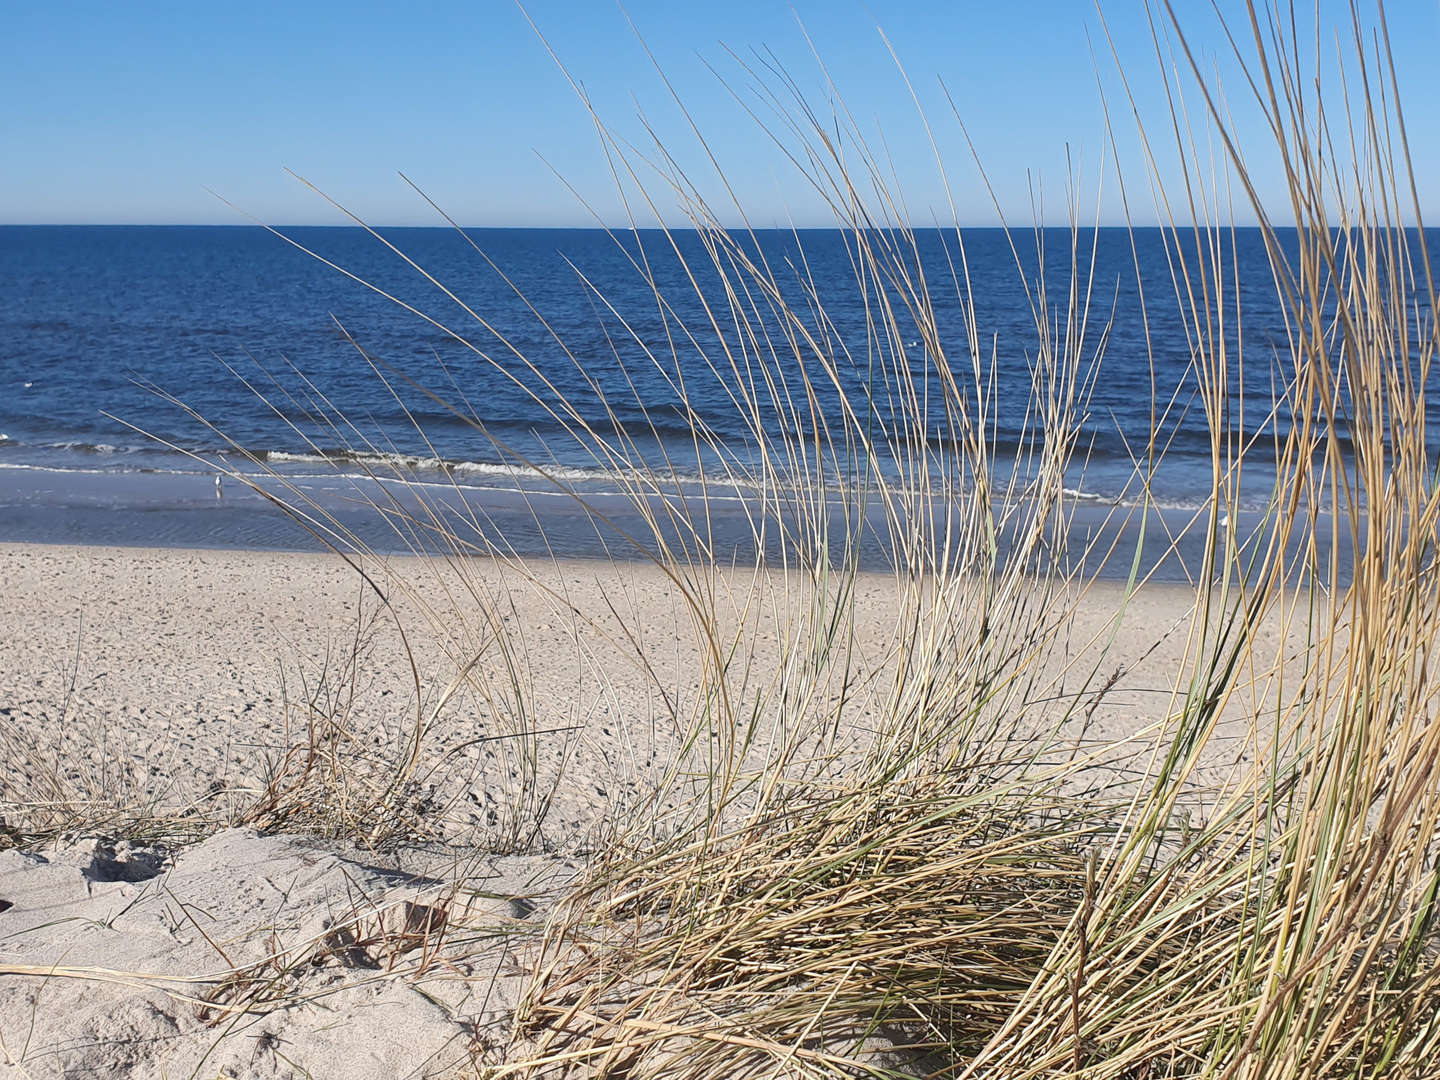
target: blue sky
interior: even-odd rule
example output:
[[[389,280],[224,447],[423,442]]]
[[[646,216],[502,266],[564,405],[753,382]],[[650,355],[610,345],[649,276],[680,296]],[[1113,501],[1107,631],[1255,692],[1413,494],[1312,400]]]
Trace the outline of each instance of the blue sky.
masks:
[[[375,224],[436,224],[435,215],[395,175],[402,169],[465,225],[575,226],[594,223],[556,171],[612,223],[623,217],[592,123],[513,0],[211,4],[58,0],[53,4],[6,4],[0,48],[0,146],[0,221],[14,223],[240,223],[246,219],[205,190],[213,189],[256,218],[275,224],[335,223],[337,212],[282,171],[292,168]],[[1047,219],[1063,220],[1067,154],[1081,165],[1085,217],[1119,221],[1118,187],[1108,178],[1097,195],[1105,128],[1087,32],[1104,49],[1090,0],[814,0],[699,3],[647,0],[531,0],[529,14],[591,96],[603,119],[628,139],[644,140],[639,108],[705,190],[717,193],[714,175],[625,18],[627,11],[695,118],[756,224],[827,224],[823,206],[705,65],[714,64],[745,96],[746,76],[726,52],[770,48],[817,105],[825,104],[825,80],[799,27],[803,24],[859,126],[895,164],[914,220],[950,215],[923,129],[876,28],[882,26],[914,81],[941,143],[962,223],[993,223],[996,216],[936,80],[942,77],[973,137],[1007,215],[1029,221],[1031,177],[1044,183]],[[1421,177],[1440,175],[1433,57],[1440,54],[1440,0],[1391,0],[1388,6]],[[1166,120],[1141,0],[1109,0],[1105,15],[1154,123]],[[1196,9],[1197,39],[1210,51],[1219,47],[1206,2],[1175,0]],[[1122,156],[1133,170],[1138,163],[1132,122],[1117,108]],[[1155,218],[1147,195],[1134,210],[1142,222]],[[1339,0],[1320,0],[1326,15],[1343,16]],[[1113,85],[1112,61],[1102,54],[1099,67]]]

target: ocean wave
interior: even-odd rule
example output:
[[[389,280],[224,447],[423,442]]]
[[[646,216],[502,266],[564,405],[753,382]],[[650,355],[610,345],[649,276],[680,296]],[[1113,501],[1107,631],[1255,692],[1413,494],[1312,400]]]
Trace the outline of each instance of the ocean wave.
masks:
[[[310,452],[278,451],[246,454],[267,472],[289,483],[302,481],[395,484],[408,488],[459,492],[522,493],[525,497],[545,496],[617,498],[687,496],[705,487],[706,497],[724,501],[745,498],[756,489],[739,477],[725,477],[718,472],[687,471],[663,465],[630,468],[575,464],[478,461],[411,454],[319,448]],[[328,467],[328,471],[315,471],[316,466]]]
[[[365,467],[348,469],[335,457],[279,451],[270,453],[271,461],[300,467],[280,470],[267,463],[256,470],[238,468],[241,481],[264,488],[293,486],[328,491],[363,491],[369,486],[454,493],[464,498],[475,492],[514,496],[643,500],[695,497],[702,493],[706,499],[721,502],[744,502],[758,497],[760,489],[737,476],[726,478],[714,472],[708,477],[634,471],[629,474],[594,467],[552,466],[543,471],[514,464],[478,462],[449,462],[444,469],[414,467],[439,460],[408,455],[365,455]],[[0,461],[0,469],[13,474],[38,473],[52,475],[135,477],[143,475],[209,484],[217,469],[191,460],[189,468],[147,464],[59,464],[53,461]],[[1145,506],[1145,497],[1077,487],[1064,487],[1064,496],[1078,507],[1127,514]],[[1191,514],[1203,512],[1209,504],[1208,493],[1189,496],[1151,494],[1148,504],[1157,511]],[[1242,512],[1262,512],[1268,501],[1262,497],[1242,501]],[[846,497],[842,488],[826,488],[829,495],[842,500]],[[322,470],[312,468],[317,464],[331,466]],[[906,493],[894,488],[894,494],[903,497]]]
[[[512,482],[497,484],[452,479],[427,480],[400,473],[330,471],[289,473],[247,472],[240,474],[244,482],[266,488],[294,485],[301,489],[314,485],[334,493],[336,483],[346,486],[378,485],[382,489],[394,483],[402,490],[433,490],[467,496],[472,493],[522,494],[527,499],[541,497],[640,500],[686,498],[698,492],[685,490],[700,481],[658,475],[643,483],[615,483],[617,474],[585,469],[558,469],[549,471],[553,478],[585,481],[583,487],[548,484],[535,486],[541,474],[509,466],[472,462],[476,475],[502,477]],[[0,461],[0,471],[86,476],[140,476],[186,478],[208,484],[212,471],[197,469],[186,470],[145,467],[103,468]],[[1077,488],[1065,488],[1064,494],[1077,503],[1127,514],[1144,506],[1143,500]],[[738,504],[754,498],[758,489],[740,482],[712,480],[703,495],[709,501]],[[1195,514],[1205,510],[1209,499],[1151,498],[1150,506],[1159,512]],[[1241,513],[1259,513],[1265,506],[1264,501],[1240,506]],[[829,493],[842,500],[845,496],[838,488]],[[288,455],[293,458],[305,457],[316,460],[314,455]],[[516,481],[529,481],[529,487]]]
[[[52,466],[29,463],[0,462],[0,470],[13,471],[53,473],[58,474],[91,475],[103,476],[116,474],[116,470],[95,468]],[[136,472],[147,472],[152,470],[132,470]]]
[[[388,452],[323,447],[300,451],[227,445],[192,446],[176,448],[159,445],[127,445],[77,439],[25,444],[0,433],[0,445],[31,460],[10,464],[9,468],[40,467],[56,472],[153,471],[182,475],[207,473],[215,469],[258,467],[294,477],[304,475],[294,470],[310,466],[314,477],[391,478],[405,479],[438,477],[449,483],[458,477],[503,479],[513,483],[557,481],[572,483],[639,481],[648,477],[644,469],[629,470],[598,465],[480,461],[403,452]],[[68,457],[113,459],[117,464],[101,470],[63,464]],[[700,476],[662,470],[659,474],[671,479],[698,480]],[[326,467],[326,472],[315,472],[316,465]],[[130,463],[143,460],[144,466]]]
[[[334,467],[339,475],[347,475],[342,467],[348,465],[358,466],[364,471],[359,475],[390,474],[407,480],[416,475],[439,474],[451,479],[456,476],[501,478],[513,481],[559,481],[571,483],[643,481],[648,477],[643,471],[593,466],[488,462],[400,453],[321,449],[317,452],[265,451],[244,451],[244,456],[268,465],[328,465]],[[684,481],[699,481],[700,473],[666,472],[663,478]]]
[[[1129,501],[1111,494],[1089,491],[1082,488],[1068,488],[1061,488],[1064,495],[1077,501],[1089,503],[1114,505],[1119,506],[1130,505]]]
[[[34,448],[49,451],[59,451],[85,455],[106,456],[129,455],[155,452],[159,448],[147,446],[118,446],[114,444],[102,442],[91,442],[79,440],[69,440],[57,442],[36,444]]]
[[[301,450],[279,448],[193,445],[178,452],[159,445],[136,446],[76,439],[29,446],[5,437],[0,440],[8,468],[33,468],[51,472],[134,474],[140,472],[208,478],[217,470],[232,470],[260,480],[270,473],[283,483],[328,484],[398,483],[428,488],[522,493],[526,495],[579,493],[588,496],[682,493],[698,493],[703,487],[711,497],[752,497],[764,485],[759,471],[743,460],[694,462],[686,446],[688,468],[664,460],[623,462],[489,461],[401,451],[384,451],[338,446],[316,446]],[[1076,505],[1125,509],[1142,505],[1144,499],[1132,490],[1130,471],[1095,470],[1104,475],[1073,475],[1063,494]],[[1184,467],[1173,474],[1167,492],[1151,491],[1151,505],[1159,509],[1192,512],[1205,506],[1209,493],[1199,478],[1191,491]],[[770,474],[770,482],[782,490],[792,482],[813,490],[814,478]],[[825,481],[826,488],[839,492],[847,482],[832,476]]]

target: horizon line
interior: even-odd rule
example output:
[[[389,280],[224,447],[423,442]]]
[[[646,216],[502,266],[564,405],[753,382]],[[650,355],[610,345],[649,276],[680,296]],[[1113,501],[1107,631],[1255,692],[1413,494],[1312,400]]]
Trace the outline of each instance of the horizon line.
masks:
[[[458,227],[450,224],[376,223],[357,224],[351,223],[290,222],[267,224],[248,222],[124,222],[46,221],[42,222],[0,221],[0,228],[198,228],[276,230],[303,228],[371,230],[392,229],[413,229],[453,231]],[[634,226],[628,223],[621,225],[463,224],[458,226],[461,230],[588,232],[605,233],[656,232],[663,230],[673,232],[701,231],[699,226],[688,224]],[[988,229],[999,231],[1024,232],[1038,227],[1034,224],[963,223],[875,226],[875,230],[908,229],[915,232]],[[731,224],[720,227],[727,232],[855,231],[853,225],[828,224],[762,225]],[[1169,229],[1177,227],[1157,222],[1100,222],[1076,227],[1082,232],[1100,229]],[[1256,222],[1199,226],[1205,228],[1255,229],[1261,226]],[[1063,222],[1040,223],[1040,228],[1069,230],[1073,225]],[[1294,224],[1279,224],[1276,229],[1294,228]],[[1188,230],[1193,226],[1187,224],[1177,228]],[[1417,228],[1412,223],[1403,228]]]

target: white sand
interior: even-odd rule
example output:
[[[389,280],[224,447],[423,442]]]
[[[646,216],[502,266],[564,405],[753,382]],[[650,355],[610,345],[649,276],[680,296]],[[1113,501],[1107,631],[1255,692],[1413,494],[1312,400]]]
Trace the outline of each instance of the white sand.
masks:
[[[516,857],[434,865],[436,878],[380,868],[352,852],[348,858],[318,843],[231,829],[177,853],[84,841],[39,853],[0,852],[0,897],[14,905],[0,915],[0,963],[34,971],[33,976],[0,975],[0,1069],[14,1077],[286,1077],[306,1075],[384,1080],[402,1076],[447,1075],[469,1064],[476,1031],[499,1030],[524,981],[511,960],[520,938],[542,919],[546,892],[573,870],[561,860]],[[407,903],[446,913],[443,932],[423,933],[407,929]],[[84,969],[98,967],[112,973],[103,982]],[[208,981],[228,970],[237,974],[229,983]],[[419,930],[440,926],[432,914]]]
[[[182,850],[86,839],[35,852],[0,852],[0,965],[28,965],[29,975],[0,974],[0,1074],[19,1077],[110,1076],[359,1077],[443,1075],[468,1061],[472,1039],[499,1031],[521,983],[514,944],[542,920],[549,890],[577,869],[614,806],[636,798],[675,752],[677,733],[655,686],[672,686],[683,714],[700,662],[688,620],[672,586],[654,567],[575,562],[546,565],[537,591],[481,561],[467,570],[489,598],[501,638],[471,616],[483,606],[453,592],[455,577],[425,581],[412,596],[382,579],[399,618],[369,622],[378,606],[350,568],[331,556],[0,544],[0,722],[8,771],[0,777],[0,815],[18,823],[48,791],[87,792],[100,805],[211,820],[255,797],[303,737],[310,715],[341,716],[350,759],[403,752],[416,706],[415,660],[422,708],[433,709],[454,669],[422,610],[427,603],[499,696],[469,695],[447,703],[429,734],[409,797],[423,828],[387,854],[233,828]],[[1163,709],[1184,653],[1183,619],[1194,595],[1186,589],[1150,589],[1133,599],[1104,670],[1132,665],[1088,720],[1090,734],[1113,740]],[[298,962],[274,984],[301,1004],[246,1014],[203,1008],[191,999],[217,993],[213,983],[156,982],[140,975],[196,978],[238,968],[250,994],[262,993],[248,965],[277,952]],[[535,787],[555,799],[538,833],[510,830],[524,766],[494,735],[515,721],[516,699],[532,708],[524,720],[538,731]],[[875,575],[858,583],[857,655],[885,669],[896,583]],[[1110,626],[1120,591],[1101,586],[1085,600],[1069,632],[1075,653]],[[406,902],[447,911],[445,935],[404,934]],[[747,618],[762,649],[784,623],[783,602]],[[651,677],[628,661],[621,622],[645,634]],[[369,920],[352,931],[363,944],[351,949],[333,927],[359,911]],[[121,981],[71,977],[86,967],[138,973]],[[504,858],[471,854],[522,841],[526,852]]]

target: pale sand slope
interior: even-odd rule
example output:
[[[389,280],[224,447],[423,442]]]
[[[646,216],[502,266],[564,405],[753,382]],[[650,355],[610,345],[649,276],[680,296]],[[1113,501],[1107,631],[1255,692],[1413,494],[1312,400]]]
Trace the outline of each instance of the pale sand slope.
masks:
[[[316,842],[229,829],[179,852],[84,841],[36,853],[0,852],[0,898],[12,905],[0,915],[0,969],[30,974],[0,974],[0,1077],[101,1077],[329,1077],[371,1080],[457,1074],[505,1032],[504,1020],[524,984],[516,954],[542,919],[549,891],[575,869],[562,860],[537,856],[430,860],[431,875],[376,865],[375,859]]]
[[[183,849],[84,840],[0,860],[0,965],[29,965],[32,976],[0,975],[0,1067],[17,1076],[328,1076],[440,1075],[467,1060],[473,1039],[498,1032],[521,982],[510,950],[541,921],[550,890],[578,867],[612,808],[634,798],[673,755],[678,737],[670,712],[687,713],[700,659],[689,622],[670,582],[651,566],[574,562],[541,565],[535,589],[489,561],[468,561],[464,571],[483,604],[463,594],[453,571],[428,579],[404,559],[390,568],[418,584],[410,595],[377,566],[370,568],[410,633],[408,652],[394,620],[367,621],[378,605],[338,558],[292,554],[0,545],[0,817],[28,823],[48,797],[175,815],[181,834],[252,801],[303,734],[310,713],[342,716],[346,761],[403,749],[417,694],[433,707],[455,671],[421,609],[430,604],[486,689],[449,700],[426,740],[409,804],[422,832],[388,855],[233,829]],[[1147,589],[1133,599],[1101,671],[1126,670],[1087,720],[1090,735],[1113,742],[1162,713],[1183,656],[1189,589]],[[895,580],[871,575],[857,583],[856,656],[880,682],[893,664]],[[1071,657],[1111,626],[1120,591],[1107,585],[1086,596],[1066,634]],[[760,610],[737,616],[758,646],[753,683],[765,683],[765,652],[794,617],[772,588]],[[70,978],[68,971],[85,967],[189,977],[241,969],[233,987]],[[525,723],[547,733],[536,738],[533,783],[510,741],[475,742],[513,723],[523,704]],[[268,995],[315,995],[308,1004],[240,1017],[187,999],[252,1002]],[[539,831],[526,828],[525,792],[540,790],[555,800]],[[427,934],[422,913],[444,906],[446,935]],[[651,671],[640,670],[622,626],[641,636]],[[754,594],[745,574],[720,577],[735,598]],[[245,967],[278,952],[293,971]],[[524,846],[507,858],[457,854],[505,847]],[[333,820],[333,816],[281,822],[300,829]],[[489,605],[499,638],[474,614]]]

